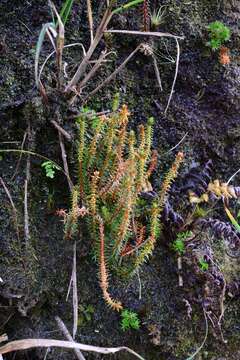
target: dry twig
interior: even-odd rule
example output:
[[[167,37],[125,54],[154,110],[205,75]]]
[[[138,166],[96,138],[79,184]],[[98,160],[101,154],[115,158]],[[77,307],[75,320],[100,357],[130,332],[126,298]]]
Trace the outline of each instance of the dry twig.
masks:
[[[62,157],[64,169],[64,171],[66,175],[70,191],[72,191],[73,187],[73,185],[72,181],[70,177],[68,165],[67,161],[67,157],[64,143],[62,135],[62,134],[59,129],[58,132],[59,140],[61,151]]]
[[[11,182],[14,179],[18,171],[22,157],[22,153],[21,153],[18,161],[17,164],[15,171],[11,178]],[[25,132],[24,135],[23,140],[21,146],[21,150],[23,150],[24,146],[27,136],[27,132]]]
[[[56,316],[55,319],[59,328],[62,332],[66,339],[72,342],[74,342],[74,341],[70,333],[67,328],[63,322],[60,318],[61,317]],[[79,349],[74,349],[76,356],[79,360],[85,360],[85,358]]]
[[[73,264],[71,277],[70,281],[66,298],[66,302],[67,301],[72,287],[73,291],[73,337],[74,339],[77,331],[78,319],[78,301],[77,286],[77,282],[76,259],[76,242],[74,243],[73,252]]]
[[[180,56],[180,48],[179,44],[178,39],[176,36],[175,38],[177,49],[176,65],[174,79],[172,85],[171,91],[169,96],[168,101],[166,108],[164,112],[164,114],[166,114],[170,104],[174,91],[175,86],[178,73],[179,64]]]
[[[9,341],[8,340],[8,335],[6,334],[2,334],[0,337],[0,343],[3,342]]]
[[[77,281],[76,258],[76,241],[74,244],[73,267],[72,272],[72,277],[73,295],[73,312],[74,316],[73,327],[73,340],[75,337],[77,332],[78,320],[78,302],[77,285]]]
[[[15,225],[18,241],[19,239],[19,232],[18,221],[17,210],[14,203],[10,193],[5,183],[2,178],[1,176],[0,178],[0,182],[2,185],[4,189],[12,207],[14,223],[15,223]]]
[[[167,37],[177,39],[184,39],[184,37],[171,34],[172,33],[154,32],[148,32],[125,30],[105,30],[106,33],[117,33],[121,34],[136,35],[144,36],[157,37]]]
[[[25,350],[38,347],[56,347],[72,349],[79,349],[83,351],[92,352],[103,354],[111,354],[116,353],[121,351],[125,351],[132,354],[137,358],[141,360],[144,360],[144,358],[131,349],[123,346],[119,347],[114,347],[110,348],[93,346],[69,341],[64,341],[52,339],[25,339],[21,340],[18,340],[8,343],[0,348],[0,354],[4,354],[14,352],[14,351]]]
[[[76,72],[70,81],[67,85],[64,92],[68,92],[73,89],[74,85],[75,87],[85,72],[92,55],[98,45],[104,34],[104,32],[113,15],[110,6],[106,11],[98,28],[97,29],[96,34],[93,41],[86,54],[79,66]]]
[[[141,44],[137,46],[131,53],[121,64],[112,74],[96,87],[93,91],[89,93],[85,99],[83,100],[83,104],[96,93],[103,87],[108,83],[122,70],[135,54],[139,51],[142,46],[142,44]]]
[[[93,42],[94,37],[93,34],[93,22],[92,9],[91,0],[87,0],[87,9],[88,19],[89,25],[90,35],[91,45]]]
[[[26,175],[24,187],[24,227],[25,241],[27,245],[30,239],[29,221],[28,206],[28,185],[30,178],[30,155],[29,152],[27,156]],[[30,130],[30,125],[29,123],[27,132],[28,136],[28,141],[29,141],[31,129]]]
[[[71,141],[72,139],[71,135],[64,129],[54,120],[51,120],[52,125],[65,137],[68,141]]]

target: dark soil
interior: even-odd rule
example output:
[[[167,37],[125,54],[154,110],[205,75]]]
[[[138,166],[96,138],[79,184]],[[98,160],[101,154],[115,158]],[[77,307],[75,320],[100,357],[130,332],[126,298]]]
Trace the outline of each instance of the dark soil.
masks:
[[[160,65],[164,92],[159,93],[153,66],[148,57],[143,54],[136,56],[113,82],[88,103],[89,107],[99,110],[108,109],[114,93],[119,90],[122,103],[127,103],[131,111],[133,128],[151,116],[155,117],[154,147],[159,151],[162,162],[155,177],[156,187],[160,182],[162,175],[174,158],[174,152],[166,153],[188,133],[180,147],[185,153],[186,158],[182,171],[182,175],[193,162],[203,164],[211,158],[214,168],[214,178],[220,178],[225,182],[240,166],[240,76],[239,39],[240,1],[222,1],[212,0],[176,1],[166,0],[167,10],[161,30],[185,36],[181,43],[181,54],[178,77],[172,101],[167,115],[163,115],[174,74],[174,64]],[[72,299],[65,301],[72,270],[73,243],[63,239],[63,223],[55,214],[58,208],[69,208],[69,194],[67,182],[59,172],[52,181],[46,178],[41,167],[42,160],[34,156],[30,156],[31,164],[29,190],[30,239],[26,242],[24,238],[24,184],[26,176],[27,155],[23,155],[16,175],[12,179],[19,159],[19,153],[0,153],[0,175],[9,189],[18,214],[19,240],[11,205],[4,189],[0,184],[0,271],[0,333],[7,333],[10,340],[25,338],[62,338],[54,318],[59,315],[71,331],[72,324]],[[125,306],[137,312],[141,320],[141,330],[124,332],[120,328],[120,316],[107,308],[102,298],[97,272],[87,237],[77,243],[77,268],[80,323],[76,340],[83,343],[104,346],[129,346],[149,360],[185,360],[200,346],[205,334],[205,322],[201,306],[193,306],[192,319],[188,318],[184,298],[189,290],[187,269],[184,276],[184,288],[179,290],[176,260],[169,246],[167,238],[160,240],[152,258],[140,271],[142,297],[139,301],[139,283],[136,276],[127,282],[113,276],[110,280],[112,296],[122,299]],[[51,20],[47,1],[18,0],[12,1],[0,0],[0,145],[1,149],[20,148],[29,123],[32,129],[28,149],[61,163],[61,154],[57,133],[50,123],[55,110],[44,105],[34,84],[34,65],[35,47],[41,26]],[[240,295],[228,299],[222,329],[225,343],[216,335],[209,324],[208,339],[196,359],[223,360],[240,360]],[[216,19],[222,21],[231,28],[232,34],[230,44],[231,62],[227,67],[219,64],[218,55],[210,51],[205,45],[207,37],[206,26]],[[71,18],[67,26],[67,43],[88,41],[86,15],[83,5],[75,2]],[[116,60],[98,75],[99,80],[132,51],[139,39],[115,35],[109,39],[103,40],[117,52]],[[141,14],[134,10],[125,15],[116,16],[110,24],[111,28],[141,29]],[[44,359],[45,348],[8,355],[5,359]],[[51,349],[46,359],[71,359],[75,356],[70,351]],[[75,142],[66,144],[72,178],[75,179]],[[232,278],[239,281],[239,262],[234,260],[225,270],[227,274],[235,269]],[[75,137],[74,122],[65,117],[62,126]],[[80,54],[76,50],[68,53],[70,65],[76,62]],[[133,357],[120,353],[110,359],[129,359]],[[175,57],[175,45],[169,41],[167,45],[171,54]],[[88,319],[84,312],[89,305],[93,306],[93,312]],[[102,359],[103,356],[86,354],[86,359]],[[50,45],[46,43],[42,55],[49,53]],[[98,2],[94,1],[95,17],[98,13]],[[52,82],[50,74],[45,74],[45,81]],[[160,43],[160,52],[165,45]],[[235,182],[240,180],[236,175]]]

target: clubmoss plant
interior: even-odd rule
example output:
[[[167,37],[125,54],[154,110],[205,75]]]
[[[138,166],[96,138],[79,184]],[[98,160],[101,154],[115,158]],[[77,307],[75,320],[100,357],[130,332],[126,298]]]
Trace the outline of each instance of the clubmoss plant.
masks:
[[[130,114],[127,106],[123,105],[120,109],[112,112],[110,116],[97,116],[90,122],[86,112],[82,113],[77,120],[79,139],[77,146],[78,172],[78,183],[72,191],[72,206],[65,220],[65,236],[67,240],[77,236],[81,219],[86,215],[86,223],[99,267],[99,280],[105,302],[112,308],[118,311],[122,310],[123,306],[119,301],[112,299],[109,290],[109,275],[110,269],[123,274],[134,274],[139,267],[149,258],[153,251],[161,229],[160,218],[171,184],[177,175],[179,167],[184,158],[182,153],[177,154],[175,161],[166,176],[159,194],[153,202],[147,203],[141,198],[153,190],[150,181],[151,175],[157,164],[156,151],[151,151],[154,119],[150,118],[145,126],[140,125],[137,133],[127,128]],[[116,109],[118,100],[114,99],[114,109]]]

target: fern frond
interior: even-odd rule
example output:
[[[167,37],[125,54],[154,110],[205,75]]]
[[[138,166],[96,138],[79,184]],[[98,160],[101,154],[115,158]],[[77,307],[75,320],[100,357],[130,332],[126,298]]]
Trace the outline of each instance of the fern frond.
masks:
[[[210,181],[212,177],[213,170],[212,161],[210,160],[205,163],[203,168],[195,165],[191,167],[189,171],[184,177],[182,181],[184,185],[180,188],[181,192],[185,192],[189,190],[200,196],[207,191],[208,184]]]
[[[218,237],[222,237],[234,248],[239,248],[240,246],[240,239],[238,234],[233,230],[232,226],[228,223],[223,222],[217,219],[210,218],[206,219],[202,219],[197,223],[202,226],[203,229],[208,229],[212,231],[214,235]]]
[[[167,223],[169,227],[169,225],[179,228],[184,224],[184,220],[182,216],[177,212],[173,209],[172,205],[170,204],[168,200],[167,200],[165,204],[164,209],[162,213],[161,220],[164,222],[162,223]]]

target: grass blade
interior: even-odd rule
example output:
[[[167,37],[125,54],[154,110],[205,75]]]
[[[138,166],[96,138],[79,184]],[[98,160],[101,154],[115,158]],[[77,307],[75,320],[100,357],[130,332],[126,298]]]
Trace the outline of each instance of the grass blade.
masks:
[[[47,23],[45,24],[44,24],[39,35],[38,41],[36,47],[35,64],[35,78],[36,86],[39,87],[38,72],[38,67],[40,54],[43,42],[46,34],[49,28],[51,27],[55,28],[55,27],[54,23]]]
[[[66,0],[65,3],[64,3],[60,13],[60,16],[64,25],[65,25],[68,20],[72,7],[73,3],[74,0]]]
[[[237,231],[239,234],[240,232],[240,226],[237,221],[232,214],[229,209],[225,206],[224,208],[226,213],[232,224]]]
[[[130,8],[136,6],[141,3],[143,3],[143,0],[135,0],[128,2],[128,3],[121,6],[114,10],[113,9],[113,14],[115,14],[119,13],[123,11],[125,11]]]

